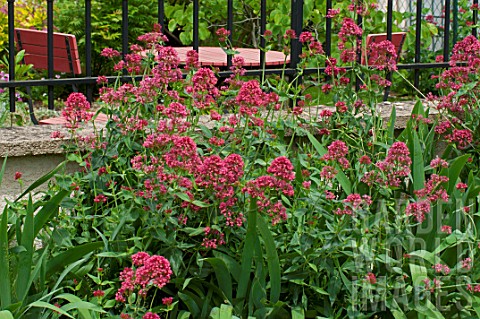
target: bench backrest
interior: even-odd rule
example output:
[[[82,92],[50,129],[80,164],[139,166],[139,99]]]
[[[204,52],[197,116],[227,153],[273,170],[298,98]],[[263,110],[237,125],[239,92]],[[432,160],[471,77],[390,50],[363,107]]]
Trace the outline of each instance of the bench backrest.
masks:
[[[405,40],[406,34],[405,32],[393,32],[392,35],[391,41],[392,43],[395,47],[397,55],[397,62],[398,62],[402,49],[403,44]],[[368,57],[369,52],[369,48],[372,43],[378,43],[387,40],[387,35],[386,33],[383,33],[379,34],[371,34],[367,36],[366,43],[366,53]],[[365,58],[362,54],[362,64],[365,64]],[[368,64],[368,65],[372,65],[373,61],[370,64],[370,60]]]
[[[15,28],[15,42],[16,40],[18,50],[25,50],[24,62],[27,64],[31,64],[38,69],[48,69],[48,63],[47,32],[45,31],[25,29]],[[81,74],[81,67],[78,49],[76,39],[74,35],[59,33],[53,33],[53,49],[54,61],[53,70],[59,72],[63,72],[75,74]]]

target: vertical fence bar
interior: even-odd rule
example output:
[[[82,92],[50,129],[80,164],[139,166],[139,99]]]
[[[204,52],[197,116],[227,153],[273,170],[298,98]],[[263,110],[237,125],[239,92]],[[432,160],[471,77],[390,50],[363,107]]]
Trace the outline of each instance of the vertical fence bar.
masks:
[[[91,0],[85,0],[85,51],[86,57],[85,61],[86,65],[85,67],[86,73],[86,77],[92,77],[92,45],[91,32],[92,34],[91,25]],[[90,103],[93,99],[93,90],[91,84],[87,84],[87,98]]]
[[[388,0],[387,5],[387,40],[391,41],[392,40],[393,20],[393,0]],[[388,86],[386,87],[385,87],[383,100],[387,102],[388,98],[390,91],[390,87]],[[386,76],[386,79],[391,82],[392,82],[392,73],[388,72]]]
[[[474,7],[473,14],[473,21],[472,21],[474,26],[472,30],[472,36],[473,34],[476,38],[477,36],[477,28],[476,26],[478,19],[478,0],[473,0]]]
[[[391,41],[392,40],[393,20],[393,0],[388,0],[387,7],[387,40]]]
[[[198,31],[199,25],[199,0],[194,0],[193,3],[193,49],[197,51],[198,53],[199,43],[199,29]]]
[[[290,61],[290,67],[296,70],[300,58],[301,50],[301,44],[298,39],[298,37],[302,31],[303,25],[303,0],[291,0],[291,29],[295,31],[296,38],[291,40]]]
[[[266,0],[261,0],[260,19],[260,65],[263,70],[265,67],[265,53],[266,43],[264,35],[266,30]]]
[[[361,48],[362,38],[360,35],[357,40],[356,51],[357,64],[361,64],[361,54],[362,56]],[[361,83],[361,78],[357,76],[356,75],[355,87],[356,91],[359,91]],[[362,27],[363,21],[363,17],[359,14],[357,14],[357,20],[356,22],[358,26]],[[355,0],[355,5],[362,5],[361,2],[357,0],[356,2]]]
[[[9,52],[9,81],[15,81],[15,54],[14,31],[14,0],[8,0],[8,30]],[[16,97],[15,94],[15,87],[11,87],[9,90],[9,104],[10,112],[15,112],[16,109],[15,104]]]
[[[421,31],[422,15],[423,1],[421,0],[417,0],[416,11],[416,24],[415,45],[415,57],[414,61],[416,64],[420,63],[421,58],[420,54],[421,46]],[[419,74],[420,69],[415,69],[414,72],[414,86],[418,88],[419,86],[419,79],[420,81]]]
[[[54,76],[54,57],[53,34],[53,0],[47,0],[47,45],[48,67],[48,78],[51,80]],[[54,109],[54,85],[48,85],[48,109]]]
[[[158,23],[160,24],[162,32],[165,33],[164,28],[164,16],[165,12],[164,11],[164,0],[158,0]]]
[[[328,16],[329,12],[332,8],[332,0],[327,0],[326,5],[326,16],[327,16],[326,20],[325,33],[326,31],[325,38],[325,52],[327,57],[331,57],[331,42],[332,36],[331,38],[332,26],[332,19]]]
[[[450,43],[449,45],[450,37],[450,20],[451,2],[450,0],[446,0],[445,3],[445,17],[444,22],[445,20],[444,31],[444,46],[443,51],[444,61],[448,61],[449,59],[449,49]]]
[[[227,19],[227,28],[229,32],[230,30],[229,41],[233,46],[233,0],[228,0],[227,11],[228,18]],[[229,69],[232,65],[232,56],[233,55],[229,54],[227,56],[227,66]]]
[[[125,57],[128,52],[128,0],[123,0],[122,3],[122,59],[125,60]],[[127,75],[127,70],[125,67],[123,70],[123,75]]]
[[[453,20],[453,26],[452,24],[453,34],[452,43],[454,43],[454,45],[457,41],[458,33],[458,0],[453,0],[453,6],[452,10]]]

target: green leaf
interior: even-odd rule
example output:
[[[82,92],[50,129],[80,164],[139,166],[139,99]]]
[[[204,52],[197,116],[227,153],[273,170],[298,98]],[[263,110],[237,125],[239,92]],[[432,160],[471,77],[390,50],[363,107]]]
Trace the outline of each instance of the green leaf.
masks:
[[[88,243],[74,247],[56,256],[47,263],[47,273],[51,274],[59,270],[63,267],[82,258],[85,255],[95,250],[103,247],[103,242],[94,242],[92,243]]]
[[[396,107],[394,106],[392,106],[392,108],[389,120],[387,126],[387,142],[389,145],[393,144],[395,136],[394,135],[395,126],[396,118]]]
[[[65,167],[65,162],[62,162],[55,168],[48,173],[44,175],[31,184],[21,195],[16,198],[15,202],[19,201],[22,197],[29,193],[52,178],[60,169]]]
[[[30,287],[28,285],[30,281],[31,272],[34,246],[33,248],[34,241],[33,208],[32,198],[30,194],[29,197],[26,212],[26,216],[24,221],[23,228],[20,244],[25,247],[25,251],[19,252],[19,261],[17,270],[16,291],[17,297],[19,301],[23,301],[26,296],[28,291]]]
[[[8,207],[6,206],[3,211],[0,227],[0,299],[2,307],[5,308],[11,305],[11,289],[10,276],[8,240]],[[3,172],[3,166],[2,171]]]
[[[187,306],[190,312],[193,316],[194,318],[198,318],[200,314],[200,309],[193,299],[189,296],[188,295],[181,292],[177,292],[179,297]]]
[[[14,319],[14,318],[11,312],[7,310],[3,310],[5,311],[0,311],[0,319]]]
[[[442,169],[441,174],[446,176],[449,178],[448,187],[447,191],[449,195],[453,192],[457,183],[457,179],[459,178],[460,174],[464,167],[470,156],[469,154],[465,154],[465,155],[455,158],[450,164],[448,168],[446,168]]]
[[[257,226],[260,234],[264,241],[267,255],[267,263],[269,272],[270,280],[270,302],[275,303],[279,300],[281,291],[281,272],[280,263],[276,248],[275,242],[272,235],[270,230],[267,225],[264,219],[261,217],[257,219]]]
[[[199,127],[205,136],[206,138],[210,139],[213,135],[210,129],[204,125],[199,125]]]
[[[210,264],[214,269],[217,280],[218,286],[223,292],[226,298],[232,303],[232,283],[230,273],[226,265],[222,259],[218,258],[207,258],[203,259]]]
[[[241,300],[238,304],[237,308],[237,312],[240,313],[243,306],[244,300],[246,296],[250,279],[252,265],[252,261],[255,248],[255,240],[257,236],[256,226],[257,222],[257,218],[258,210],[256,200],[251,199],[250,206],[247,217],[247,221],[248,225],[242,254],[241,269],[239,281],[236,298]]]
[[[421,147],[418,135],[416,131],[411,132],[411,136],[413,140],[408,145],[412,147],[411,151],[412,157],[412,172],[413,184],[414,190],[418,190],[424,188],[425,177],[424,170],[424,163],[422,147]]]
[[[49,309],[55,312],[57,312],[69,318],[75,319],[74,318],[74,317],[69,314],[64,310],[60,308],[43,301],[36,301],[30,304],[29,303],[29,307],[35,307]]]
[[[439,311],[432,302],[428,299],[426,299],[425,305],[423,305],[416,303],[415,310],[419,313],[425,315],[427,318],[432,319],[445,319],[445,318]]]
[[[304,319],[305,317],[305,313],[304,309],[298,306],[293,308],[292,309],[291,314],[292,314],[291,318],[294,319]]]
[[[62,201],[70,192],[65,190],[61,190],[54,196],[35,214],[34,223],[34,227],[33,236],[36,237],[40,231],[45,225],[46,223],[50,221],[52,217],[58,212],[58,207]]]
[[[184,310],[181,310],[178,315],[177,318],[180,319],[189,319],[191,314],[191,313]]]
[[[431,264],[433,265],[439,262],[441,262],[440,258],[433,253],[425,250],[419,250],[409,253],[409,255],[418,257],[423,259],[427,261]]]
[[[427,274],[427,269],[423,266],[417,265],[412,263],[410,264],[409,265],[413,284],[417,286],[426,278],[428,277]]]

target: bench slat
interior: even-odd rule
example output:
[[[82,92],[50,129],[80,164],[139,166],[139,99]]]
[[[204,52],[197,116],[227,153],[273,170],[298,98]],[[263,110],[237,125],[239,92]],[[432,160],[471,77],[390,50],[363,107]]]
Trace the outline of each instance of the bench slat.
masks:
[[[22,43],[22,47],[26,52],[27,54],[32,55],[47,56],[47,51],[46,53],[45,47],[40,47],[35,45],[27,44],[26,45]],[[68,55],[66,49],[54,48],[54,55],[55,59],[58,58],[63,58],[68,59]],[[78,56],[78,51],[76,52],[71,51],[72,60],[74,56]]]
[[[23,29],[17,28],[15,32],[15,40],[17,43],[17,48],[20,49],[17,34],[18,32],[20,34],[21,48],[25,50],[25,63],[29,64],[33,64],[35,68],[42,69],[48,69],[48,53],[47,40],[48,36],[46,31]],[[73,67],[73,74],[82,74],[78,49],[75,36],[61,33],[53,33],[54,61],[54,71],[71,73],[71,71],[68,59],[68,52],[66,42],[68,40]]]
[[[44,55],[40,55],[26,54],[24,58],[26,64],[33,64],[36,69],[48,69],[48,58]],[[54,62],[54,70],[58,72],[62,72],[69,73],[71,72],[69,60],[66,58],[61,58],[55,57]],[[74,70],[80,70],[81,68],[80,64],[80,60],[75,60],[77,61],[73,61],[73,66]],[[81,72],[75,72],[75,74],[81,74]]]

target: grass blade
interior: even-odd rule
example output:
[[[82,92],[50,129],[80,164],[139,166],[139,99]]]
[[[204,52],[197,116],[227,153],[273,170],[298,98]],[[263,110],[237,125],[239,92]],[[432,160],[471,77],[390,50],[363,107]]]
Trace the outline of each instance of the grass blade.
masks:
[[[389,145],[393,144],[394,140],[394,134],[396,118],[396,108],[393,104],[389,120],[387,126],[387,142]]]
[[[424,170],[424,163],[422,147],[421,147],[418,135],[414,130],[409,136],[410,137],[409,142],[410,153],[412,154],[412,172],[413,184],[414,190],[418,190],[424,188],[425,177]]]
[[[270,280],[270,302],[275,303],[280,299],[281,285],[281,271],[279,259],[277,252],[276,246],[272,235],[270,230],[267,224],[263,218],[257,218],[257,226],[260,233],[264,241],[267,256],[267,263],[269,272]]]
[[[219,288],[221,289],[227,299],[232,303],[232,282],[229,270],[223,260],[219,258],[207,258],[203,259],[210,264],[214,269]]]
[[[0,302],[1,302],[0,306],[3,308],[10,306],[11,302],[10,277],[9,257],[8,240],[8,210],[6,206],[3,211],[2,218],[0,224]]]
[[[248,214],[247,221],[248,223],[246,237],[242,255],[241,270],[238,288],[236,298],[240,300],[237,311],[240,314],[243,307],[244,300],[246,296],[250,279],[252,264],[253,256],[255,248],[255,239],[257,235],[256,229],[257,217],[258,211],[256,201],[255,199],[251,199],[250,208]]]
[[[14,319],[14,318],[11,312],[6,310],[2,311],[0,311],[0,319]]]
[[[61,190],[46,203],[38,212],[35,216],[34,221],[34,237],[36,237],[39,232],[52,217],[54,215],[58,212],[58,207],[62,201],[70,192],[65,190]]]
[[[64,310],[48,303],[47,302],[39,301],[35,301],[28,306],[31,307],[37,307],[47,309],[49,309],[55,312],[57,312],[69,318],[75,319],[74,318],[74,317],[69,314]]]
[[[31,195],[30,194],[28,201],[21,239],[20,245],[26,249],[19,253],[19,260],[17,273],[16,288],[16,293],[18,300],[23,302],[26,296],[29,289],[29,284],[31,278],[32,264],[34,248],[33,246],[34,242],[34,229],[33,204]]]
[[[62,162],[55,168],[35,181],[19,196],[16,198],[15,202],[21,199],[21,198],[49,180],[62,168],[65,166],[65,162]]]
[[[74,247],[56,256],[48,262],[47,267],[47,274],[51,274],[59,270],[63,267],[69,264],[78,260],[87,254],[103,247],[103,242],[92,242],[94,243],[89,243]]]

